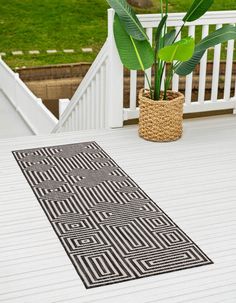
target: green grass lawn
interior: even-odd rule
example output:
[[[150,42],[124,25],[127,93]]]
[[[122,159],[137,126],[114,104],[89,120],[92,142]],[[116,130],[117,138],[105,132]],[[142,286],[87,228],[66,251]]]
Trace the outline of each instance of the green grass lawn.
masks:
[[[93,60],[105,40],[107,31],[107,5],[105,0],[42,0],[38,1],[32,0],[0,0],[0,52],[6,52],[7,56],[3,58],[11,67],[34,66],[80,62],[84,61],[89,62]],[[188,8],[193,0],[170,0],[170,10],[175,12],[184,11]],[[231,0],[216,0],[212,10],[227,10],[236,9],[236,2]],[[82,53],[81,47],[93,47],[93,53]],[[11,51],[21,50],[26,53],[21,56],[12,56]],[[41,55],[29,55],[25,54],[30,50],[40,50]],[[155,4],[153,9],[145,12],[158,12],[158,6],[159,0],[154,0]],[[73,54],[63,54],[62,49],[73,49],[77,52]],[[60,51],[56,54],[47,54],[45,50],[54,49]]]

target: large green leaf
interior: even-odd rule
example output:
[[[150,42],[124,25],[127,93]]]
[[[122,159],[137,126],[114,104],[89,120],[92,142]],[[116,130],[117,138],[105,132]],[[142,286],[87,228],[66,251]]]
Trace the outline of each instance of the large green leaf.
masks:
[[[174,42],[176,34],[176,30],[174,29],[164,35],[164,37],[162,37],[162,39],[161,43],[163,46],[167,46],[172,44]]]
[[[173,62],[174,60],[181,61],[185,61],[189,60],[192,56],[194,51],[194,39],[191,37],[187,37],[171,45],[165,47],[160,50],[158,55],[160,59],[166,62]]]
[[[210,8],[214,1],[215,0],[195,0],[190,8],[183,19],[184,22],[191,22],[196,20],[205,14],[209,8]]]
[[[236,38],[236,27],[232,25],[227,25],[213,32],[203,39],[200,43],[196,45],[193,56],[192,57],[189,61],[181,63],[177,68],[175,72],[180,75],[187,75],[191,73],[199,62],[207,49],[221,43],[227,42],[229,40],[235,40]]]
[[[147,69],[153,65],[154,61],[154,55],[153,50],[150,44],[147,40],[140,41],[133,38],[132,36],[128,35],[121,22],[118,16],[115,14],[114,25],[114,34],[117,47],[119,55],[124,66],[131,70],[143,70]]]
[[[120,20],[128,34],[130,35],[137,40],[148,40],[148,38],[144,29],[130,5],[125,1],[127,0],[107,0],[108,4],[113,8],[118,16],[119,16]]]

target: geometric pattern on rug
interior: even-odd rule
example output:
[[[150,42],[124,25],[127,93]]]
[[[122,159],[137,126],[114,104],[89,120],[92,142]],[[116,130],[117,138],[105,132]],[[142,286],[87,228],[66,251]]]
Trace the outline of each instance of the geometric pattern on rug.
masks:
[[[96,287],[195,267],[214,263],[202,251],[150,198],[105,152],[96,142],[86,142],[73,144],[14,151],[13,153],[20,167],[64,248],[86,288]]]

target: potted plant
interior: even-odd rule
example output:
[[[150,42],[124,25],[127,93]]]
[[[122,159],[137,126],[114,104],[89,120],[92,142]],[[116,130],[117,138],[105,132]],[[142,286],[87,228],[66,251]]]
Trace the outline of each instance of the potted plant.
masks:
[[[216,45],[232,39],[236,40],[236,27],[232,25],[226,25],[219,29],[213,32],[196,44],[194,38],[187,36],[178,41],[178,38],[186,23],[194,21],[201,17],[212,5],[214,0],[196,0],[194,1],[182,20],[183,23],[181,28],[177,33],[176,30],[167,31],[168,9],[168,0],[160,0],[161,16],[161,20],[156,30],[152,47],[144,29],[133,9],[125,0],[107,0],[108,4],[115,10],[114,25],[114,35],[119,55],[122,62],[125,67],[131,70],[142,70],[147,80],[149,88],[148,90],[142,89],[139,94],[140,115],[139,120],[139,135],[147,140],[156,141],[171,141],[179,139],[182,135],[183,125],[183,111],[184,95],[170,90],[171,81],[175,73],[179,75],[187,75],[191,73],[199,62],[207,49]],[[151,67],[154,75],[153,80],[149,79],[144,71]],[[161,84],[164,80],[164,91],[161,90]],[[167,74],[164,73],[168,63]]]

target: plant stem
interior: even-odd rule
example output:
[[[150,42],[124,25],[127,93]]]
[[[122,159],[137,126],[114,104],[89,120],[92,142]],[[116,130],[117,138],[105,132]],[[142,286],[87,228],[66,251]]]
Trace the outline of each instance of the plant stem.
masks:
[[[183,24],[176,35],[174,40],[173,43],[174,43],[182,31],[183,27],[184,29],[185,23],[185,21]]]
[[[159,76],[160,72],[160,64],[159,59],[158,62],[154,65],[156,65],[155,76],[154,97],[155,100],[159,100],[160,96],[160,74]]]
[[[154,98],[156,101],[157,91],[157,80],[158,74],[157,76],[158,70],[157,56],[158,50],[157,41],[154,41],[155,45],[154,54]]]
[[[157,87],[156,83],[157,81],[157,77],[158,63],[156,62],[157,58],[156,54],[156,50],[155,49],[155,54],[154,69],[154,98],[156,101],[156,96],[157,92],[156,87]]]
[[[158,51],[159,49],[164,47],[164,39],[159,39],[159,41],[155,41],[155,48],[154,52],[155,52],[154,71],[154,98],[155,100],[159,100],[160,99],[161,85],[163,74],[163,66],[162,62],[158,59]],[[163,0],[160,0],[160,6],[161,14],[161,18],[163,18],[164,11]],[[165,0],[165,6],[166,4],[165,13],[167,16],[168,12],[168,0]],[[163,38],[163,37],[167,31],[167,28],[166,23],[163,32],[162,30],[161,38]],[[162,44],[161,46],[161,42],[162,40]]]
[[[163,77],[166,64],[166,63],[165,61],[162,67],[161,75],[160,80],[160,85],[161,87],[162,79]],[[166,0],[166,9],[165,14],[168,15],[168,0]],[[167,24],[165,24],[164,31],[164,36],[167,32]],[[163,45],[162,47],[166,46],[165,45],[164,46],[165,42],[163,38]]]
[[[158,48],[156,46],[155,51],[155,55],[154,72],[154,98],[155,100],[159,100],[160,96],[160,86],[161,80],[160,82],[161,76],[161,68],[162,68],[160,59],[158,57],[158,50],[160,47],[159,45]],[[160,44],[160,41],[159,42]]]
[[[166,63],[162,61],[161,63],[160,72],[160,89],[161,87],[162,81],[164,74]]]
[[[167,91],[169,88],[172,77],[173,79],[173,74],[175,65],[172,63],[170,67],[170,69],[166,78],[165,82],[164,93],[163,100],[166,100],[167,98]]]
[[[150,92],[150,98],[153,99],[153,93],[151,84],[146,72],[144,70],[144,74],[148,84]]]
[[[161,15],[161,19],[163,16],[163,0],[160,0],[160,5]]]
[[[166,6],[165,14],[167,17],[168,13],[168,0],[166,0],[165,4]],[[166,22],[164,27],[163,38],[167,32],[167,26]],[[164,39],[162,39],[163,43],[162,47],[164,47],[165,43]]]
[[[166,15],[168,15],[168,0],[166,0]]]

